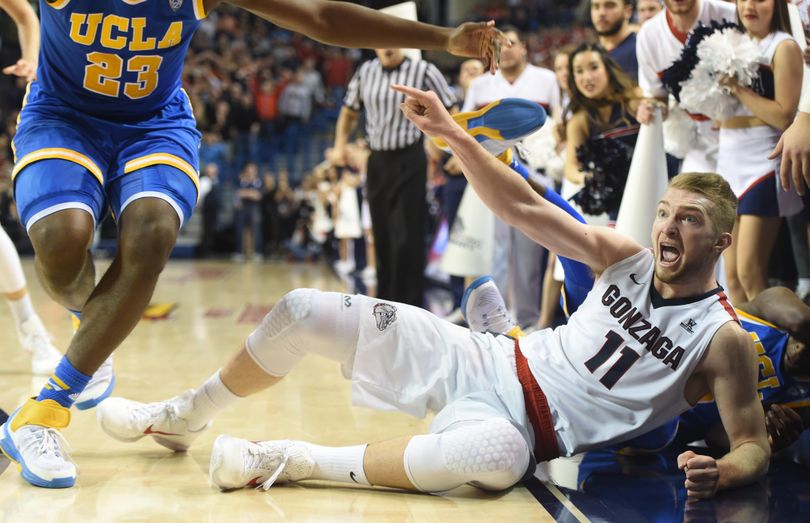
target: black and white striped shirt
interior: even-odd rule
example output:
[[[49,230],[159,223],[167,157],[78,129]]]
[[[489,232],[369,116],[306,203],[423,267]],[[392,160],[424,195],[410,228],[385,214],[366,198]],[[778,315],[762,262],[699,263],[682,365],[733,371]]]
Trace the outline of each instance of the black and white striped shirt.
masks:
[[[400,104],[404,101],[405,95],[390,89],[390,84],[399,84],[436,92],[446,107],[451,108],[455,103],[455,95],[436,66],[424,60],[414,61],[406,57],[400,65],[390,69],[384,68],[378,58],[363,63],[355,73],[348,85],[344,101],[344,105],[358,112],[365,107],[366,114],[366,131],[371,149],[387,151],[401,149],[413,144],[419,140],[421,131],[401,113]]]

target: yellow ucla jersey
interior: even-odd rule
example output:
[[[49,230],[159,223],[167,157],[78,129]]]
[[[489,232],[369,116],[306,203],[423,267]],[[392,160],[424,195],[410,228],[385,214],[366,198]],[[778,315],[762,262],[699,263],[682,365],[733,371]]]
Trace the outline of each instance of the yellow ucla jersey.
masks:
[[[181,89],[181,72],[189,43],[204,14],[203,0],[40,0],[41,32],[41,47],[37,82],[44,91],[60,99],[70,107],[88,114],[113,119],[129,119],[140,116],[147,117],[164,107]]]

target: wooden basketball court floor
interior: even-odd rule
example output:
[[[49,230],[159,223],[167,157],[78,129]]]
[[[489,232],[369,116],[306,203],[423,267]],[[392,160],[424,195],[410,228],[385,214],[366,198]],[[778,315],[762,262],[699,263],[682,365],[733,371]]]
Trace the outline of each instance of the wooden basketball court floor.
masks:
[[[295,521],[357,522],[539,521],[804,521],[810,507],[810,474],[805,467],[790,463],[778,464],[764,483],[719,496],[715,501],[686,505],[682,474],[672,468],[672,457],[660,456],[636,462],[610,453],[595,453],[538,467],[537,477],[502,493],[487,493],[465,486],[440,497],[318,482],[273,487],[267,492],[248,489],[224,494],[209,487],[207,477],[209,455],[214,438],[221,433],[252,439],[303,439],[326,445],[347,445],[425,432],[430,422],[400,414],[379,412],[350,406],[350,384],[341,377],[336,364],[314,357],[306,359],[277,387],[241,401],[215,419],[213,427],[196,441],[189,452],[174,454],[145,438],[129,445],[109,438],[96,424],[94,411],[73,413],[73,422],[64,432],[80,470],[76,488],[51,491],[30,486],[22,480],[13,464],[0,476],[0,523],[10,522],[179,521],[210,522]],[[115,354],[117,385],[114,394],[142,401],[163,400],[199,384],[227,360],[270,307],[287,291],[302,286],[345,292],[345,287],[326,266],[312,264],[200,262],[171,261],[161,277],[152,302],[176,307],[166,318],[160,318],[167,307],[154,309],[155,319],[144,319]],[[9,312],[0,304],[0,405],[9,411],[40,389],[43,379],[30,376],[28,357],[19,350]],[[23,262],[36,308],[63,351],[72,331],[66,312],[48,299],[37,283],[30,259]]]

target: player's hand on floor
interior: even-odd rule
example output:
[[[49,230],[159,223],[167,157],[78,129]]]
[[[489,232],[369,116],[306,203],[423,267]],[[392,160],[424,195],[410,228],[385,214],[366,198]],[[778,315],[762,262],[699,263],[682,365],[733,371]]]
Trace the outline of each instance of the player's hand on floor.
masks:
[[[699,455],[691,451],[686,451],[679,455],[677,459],[678,467],[685,472],[686,477],[685,486],[689,497],[700,498],[710,498],[716,493],[719,485],[719,472],[716,460],[709,456]]]
[[[804,428],[800,415],[790,408],[774,404],[769,406],[765,416],[769,442],[773,451],[781,450],[789,446],[798,440]]]
[[[3,68],[3,73],[7,75],[14,75],[23,78],[27,81],[33,81],[36,77],[36,73],[37,63],[24,59],[20,59],[14,64]]]

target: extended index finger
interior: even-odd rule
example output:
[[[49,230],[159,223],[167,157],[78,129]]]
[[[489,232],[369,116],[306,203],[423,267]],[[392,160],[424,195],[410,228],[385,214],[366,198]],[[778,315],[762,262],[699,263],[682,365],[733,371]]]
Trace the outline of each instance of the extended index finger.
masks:
[[[412,87],[399,84],[391,84],[391,88],[394,90],[415,98],[421,98],[425,96],[426,92]]]

